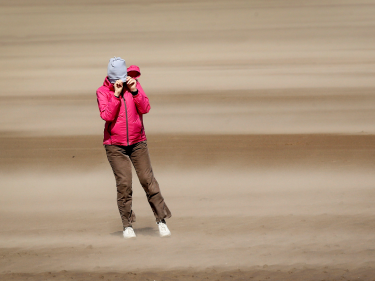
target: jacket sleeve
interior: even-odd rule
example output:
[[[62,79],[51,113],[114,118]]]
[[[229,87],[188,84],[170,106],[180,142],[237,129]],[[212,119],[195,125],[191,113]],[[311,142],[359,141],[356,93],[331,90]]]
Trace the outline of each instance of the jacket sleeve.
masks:
[[[144,92],[139,82],[137,80],[137,84],[138,94],[134,96],[133,97],[134,102],[136,105],[137,109],[140,114],[145,114],[149,112],[151,108],[150,105],[149,100],[147,96]]]
[[[110,95],[108,99],[108,95],[98,90],[96,94],[97,94],[97,100],[101,118],[106,121],[113,121],[116,117],[118,113],[119,109],[121,103],[120,98],[115,97],[114,95]]]

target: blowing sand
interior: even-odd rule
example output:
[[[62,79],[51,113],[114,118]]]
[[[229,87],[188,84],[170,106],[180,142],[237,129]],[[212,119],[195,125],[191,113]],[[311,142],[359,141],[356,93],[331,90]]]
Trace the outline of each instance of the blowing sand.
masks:
[[[375,75],[374,1],[341,1],[139,1],[135,3],[89,1],[33,1],[32,5],[25,1],[1,2],[0,87],[0,280],[375,280],[375,174]],[[102,145],[103,122],[99,117],[95,95],[106,74],[106,64],[111,56],[125,57],[128,65],[137,63],[143,72],[140,81],[151,102],[151,112],[144,117],[153,168],[165,199],[173,214],[168,224],[173,236],[161,239],[143,191],[134,174],[133,181],[136,240],[124,240],[116,202],[115,182]],[[113,20],[123,19],[125,27],[115,30]]]

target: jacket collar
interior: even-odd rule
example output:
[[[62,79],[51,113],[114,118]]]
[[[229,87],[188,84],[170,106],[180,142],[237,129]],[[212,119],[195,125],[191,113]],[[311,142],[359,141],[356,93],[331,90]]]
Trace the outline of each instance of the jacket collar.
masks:
[[[108,77],[106,77],[103,83],[103,86],[107,87],[109,90],[114,91],[114,88],[113,83],[112,85],[108,79]]]

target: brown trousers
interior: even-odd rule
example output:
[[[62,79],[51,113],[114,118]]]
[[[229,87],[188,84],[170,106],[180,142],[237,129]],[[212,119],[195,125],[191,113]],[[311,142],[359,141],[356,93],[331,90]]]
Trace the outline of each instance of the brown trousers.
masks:
[[[115,177],[117,189],[117,199],[118,207],[122,222],[124,227],[132,226],[132,222],[136,221],[135,213],[132,209],[132,175],[131,164],[132,162],[140,182],[147,196],[148,201],[154,214],[156,221],[171,217],[171,213],[164,201],[164,199],[160,191],[159,185],[154,176],[152,169],[146,140],[138,143],[129,146],[105,145],[106,152],[108,160],[112,168]]]

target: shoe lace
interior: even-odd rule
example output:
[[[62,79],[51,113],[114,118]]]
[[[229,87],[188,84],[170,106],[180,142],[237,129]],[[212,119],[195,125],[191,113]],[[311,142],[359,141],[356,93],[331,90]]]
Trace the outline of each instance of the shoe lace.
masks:
[[[159,223],[159,224],[161,231],[166,232],[167,230],[166,224],[162,223]]]
[[[129,227],[127,227],[126,230],[129,234],[134,234],[134,232],[133,228]]]

